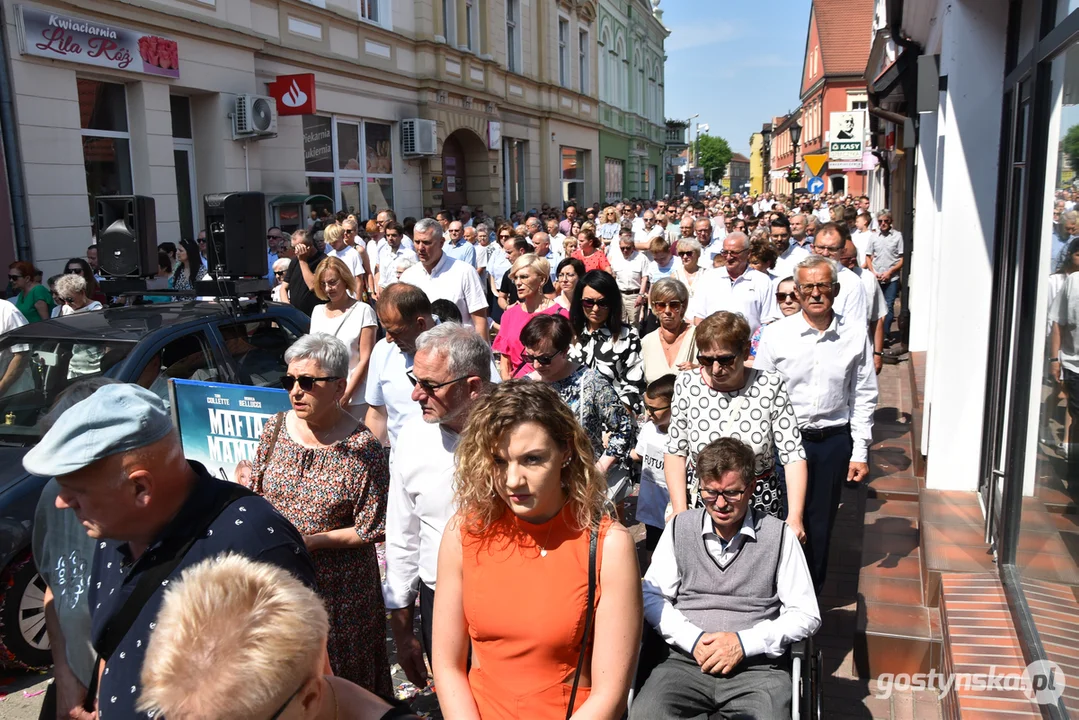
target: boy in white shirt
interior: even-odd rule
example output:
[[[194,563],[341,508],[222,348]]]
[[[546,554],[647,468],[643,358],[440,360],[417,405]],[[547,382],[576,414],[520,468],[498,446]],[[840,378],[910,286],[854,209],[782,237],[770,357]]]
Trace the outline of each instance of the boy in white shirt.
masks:
[[[646,552],[649,559],[663,532],[670,509],[670,499],[664,474],[664,457],[668,429],[671,418],[671,406],[676,378],[675,374],[668,374],[657,379],[646,387],[644,398],[645,409],[649,420],[642,425],[638,434],[636,447],[631,453],[631,459],[642,462],[642,467],[636,514],[636,519],[646,525]]]

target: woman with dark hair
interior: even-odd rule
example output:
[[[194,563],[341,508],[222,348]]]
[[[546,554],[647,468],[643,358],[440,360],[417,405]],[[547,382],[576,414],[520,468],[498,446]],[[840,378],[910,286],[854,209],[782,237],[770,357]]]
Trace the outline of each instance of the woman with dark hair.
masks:
[[[578,240],[578,249],[571,255],[583,263],[586,271],[601,270],[612,273],[610,263],[598,239],[593,230],[581,230],[576,236]]]
[[[206,269],[202,262],[199,247],[197,243],[186,238],[181,240],[177,252],[177,257],[179,264],[173,274],[171,285],[174,290],[193,290],[193,283],[203,279],[206,274]]]
[[[622,297],[615,279],[611,274],[597,269],[587,273],[578,284],[570,310],[570,320],[578,340],[571,350],[571,355],[606,378],[614,387],[619,397],[633,415],[640,415],[643,407],[643,392],[646,385],[640,339],[636,329],[622,323]]]
[[[572,305],[574,294],[579,281],[586,273],[583,263],[576,258],[568,257],[559,262],[556,272],[555,288],[559,293],[555,298],[556,303],[568,311]]]
[[[82,258],[71,258],[65,264],[64,274],[81,274],[86,281],[87,289],[87,295],[91,300],[95,300],[99,302],[103,305],[107,303],[107,297],[100,289],[92,269],[88,262]]]
[[[642,602],[636,551],[631,536],[613,517],[589,439],[556,393],[541,383],[513,380],[499,385],[474,405],[457,450],[454,495],[457,512],[444,532],[438,558],[433,669],[444,717],[560,720],[565,717],[618,718],[624,714],[635,667],[642,626]],[[594,536],[596,551],[589,550]]]
[[[534,368],[528,377],[551,385],[571,410],[591,441],[597,467],[607,479],[610,497],[617,504],[629,490],[627,458],[637,439],[633,422],[610,382],[594,370],[570,358],[568,352],[573,341],[574,331],[569,321],[558,315],[534,316],[521,332],[522,355]]]
[[[54,304],[51,292],[34,278],[40,272],[30,263],[23,261],[17,261],[9,264],[9,284],[18,294],[13,302],[26,319],[28,323],[32,323],[49,319]]]

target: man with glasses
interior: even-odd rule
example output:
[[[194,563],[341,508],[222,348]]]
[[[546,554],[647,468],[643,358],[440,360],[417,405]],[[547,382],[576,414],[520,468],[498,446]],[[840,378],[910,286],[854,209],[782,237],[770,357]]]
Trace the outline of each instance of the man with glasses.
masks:
[[[844,224],[825,223],[814,238],[812,247],[813,253],[830,259],[836,264],[838,287],[837,293],[834,297],[835,312],[841,316],[852,326],[859,323],[866,327],[868,334],[872,329],[868,324],[867,311],[868,303],[864,284],[852,271],[839,264],[841,254],[846,241],[850,240],[850,233]]]
[[[267,232],[267,255],[269,272],[267,278],[272,284],[274,280],[273,268],[274,264],[280,257],[280,248],[285,240],[284,234],[280,228],[276,226],[271,226]]]
[[[722,310],[741,314],[747,321],[752,331],[761,325],[762,318],[769,318],[774,310],[774,299],[771,281],[768,275],[749,267],[749,241],[745,234],[733,231],[722,242],[722,250],[714,254],[724,262],[718,268],[707,270],[690,303],[689,315],[695,325],[714,313]],[[711,222],[706,219],[697,222],[698,235],[711,232]]]
[[[657,224],[656,215],[652,210],[646,210],[643,214],[640,228],[635,228],[635,245],[638,250],[648,251],[652,238],[664,236],[664,229]]]
[[[879,230],[870,242],[866,268],[875,275],[883,289],[886,310],[884,331],[886,336],[890,336],[894,310],[894,306],[900,287],[900,276],[904,261],[904,240],[902,234],[892,227],[892,216],[889,210],[883,210],[878,215]]]
[[[413,386],[411,397],[418,404],[423,417],[410,417],[398,436],[391,464],[390,488],[386,516],[386,579],[383,592],[397,649],[398,660],[409,681],[422,688],[428,679],[422,650],[432,657],[431,638],[438,552],[444,529],[455,511],[453,484],[455,468],[454,453],[472,407],[488,385],[493,355],[485,339],[471,328],[455,323],[445,323],[418,336],[414,362],[407,376]],[[413,615],[417,592],[420,602],[422,646],[414,634]]]
[[[547,233],[549,237],[552,249],[560,256],[564,256],[564,241],[566,236],[560,232],[559,223],[556,217],[548,217],[545,224]]]
[[[640,317],[640,308],[647,303],[648,277],[647,273],[649,261],[647,256],[636,249],[633,237],[633,230],[624,226],[619,233],[617,253],[609,256],[610,264],[622,296],[622,321],[634,326]]]
[[[808,483],[803,521],[807,539],[806,550],[817,593],[822,589],[826,574],[829,545],[843,482],[860,483],[868,477],[867,453],[872,440],[873,417],[878,393],[872,350],[863,319],[851,320],[834,312],[834,300],[839,286],[837,263],[821,255],[811,255],[796,266],[796,291],[803,311],[770,324],[758,347],[753,368],[764,372],[777,371],[786,379],[786,387],[799,425],[808,465]]]
[[[488,301],[475,268],[444,253],[442,228],[437,221],[425,219],[418,221],[414,230],[414,244],[419,262],[401,273],[400,281],[415,285],[423,290],[431,300],[445,299],[456,304],[463,318],[470,318],[475,329],[482,337],[486,337]]]
[[[790,645],[811,636],[820,626],[820,614],[806,560],[792,529],[771,515],[755,511],[751,506],[755,482],[753,450],[737,439],[724,437],[707,444],[699,453],[696,468],[703,506],[677,514],[664,528],[643,579],[644,617],[669,646],[665,658],[649,674],[631,709],[630,720],[677,717],[719,717],[789,718],[791,713],[791,675],[778,661]]]

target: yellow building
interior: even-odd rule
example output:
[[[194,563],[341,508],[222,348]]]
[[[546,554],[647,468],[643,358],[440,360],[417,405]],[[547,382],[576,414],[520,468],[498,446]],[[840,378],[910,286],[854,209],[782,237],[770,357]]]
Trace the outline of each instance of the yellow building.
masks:
[[[763,138],[763,136],[760,132],[751,134],[750,143],[750,192],[754,195],[760,195],[764,190]]]

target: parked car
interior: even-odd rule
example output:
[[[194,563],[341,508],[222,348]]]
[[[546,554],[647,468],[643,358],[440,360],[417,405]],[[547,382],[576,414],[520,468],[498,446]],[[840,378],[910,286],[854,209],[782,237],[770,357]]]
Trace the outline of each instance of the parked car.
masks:
[[[0,665],[12,668],[40,668],[51,664],[43,601],[45,586],[33,564],[30,547],[34,510],[46,479],[31,476],[22,469],[22,457],[41,437],[40,421],[62,391],[79,379],[103,375],[145,386],[168,402],[168,379],[189,379],[259,386],[277,386],[286,369],[283,352],[309,328],[309,318],[291,306],[251,302],[236,305],[190,301],[126,307],[70,315],[25,326],[0,336]]]

